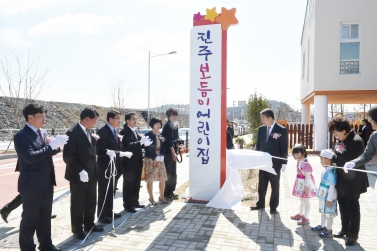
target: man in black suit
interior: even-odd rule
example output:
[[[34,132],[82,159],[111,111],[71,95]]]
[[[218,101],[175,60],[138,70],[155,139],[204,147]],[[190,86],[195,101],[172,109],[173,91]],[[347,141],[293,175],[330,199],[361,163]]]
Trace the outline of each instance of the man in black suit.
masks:
[[[288,135],[286,129],[282,126],[275,123],[273,111],[268,107],[260,112],[262,121],[264,125],[259,127],[258,132],[258,136],[255,150],[269,153],[272,156],[283,158],[283,159],[272,158],[273,167],[278,175],[275,175],[259,169],[258,201],[255,206],[251,207],[251,210],[265,209],[265,198],[269,181],[271,184],[270,213],[274,214],[278,211],[276,209],[279,204],[280,169],[284,172],[288,160],[282,160],[287,158],[288,154]]]
[[[165,165],[168,178],[166,182],[165,191],[164,193],[165,199],[170,200],[177,199],[178,195],[174,194],[176,188],[177,182],[177,173],[176,168],[177,156],[176,154],[178,147],[175,140],[179,139],[178,128],[178,122],[177,124],[178,116],[178,112],[175,108],[170,108],[166,111],[166,115],[168,120],[164,125],[162,131],[162,135],[166,140],[166,144],[164,160]]]
[[[62,250],[52,245],[51,232],[51,217],[53,198],[53,186],[56,185],[54,166],[52,156],[57,154],[60,150],[60,146],[64,145],[68,141],[68,136],[60,136],[47,143],[47,131],[43,129],[46,119],[45,111],[42,106],[35,104],[29,104],[22,110],[27,123],[14,137],[15,148],[18,158],[20,175],[18,181],[18,190],[21,196],[23,207],[22,217],[20,225],[19,242],[21,250],[35,250],[36,246],[33,239],[35,231],[40,245],[39,250]]]
[[[22,199],[21,194],[18,194],[11,202],[7,203],[4,207],[0,209],[0,214],[2,219],[7,223],[8,223],[7,217],[8,217],[10,213],[22,204]],[[17,161],[15,172],[19,172],[19,161]],[[52,219],[56,217],[56,215],[52,215],[51,218]]]
[[[110,161],[110,156],[98,156],[97,159],[98,188],[98,200],[97,215],[100,222],[108,224],[112,222],[113,212],[113,196],[115,196],[116,188],[118,180],[122,173],[121,166],[121,158],[119,157],[126,156],[131,157],[132,153],[128,152],[128,154],[129,155],[125,155],[127,152],[121,152],[120,154],[116,154],[117,156],[115,164],[116,175],[115,178],[115,182],[113,182],[113,177],[109,177],[111,176],[109,165]],[[103,148],[117,151],[121,150],[120,144],[121,144],[116,128],[118,128],[120,124],[120,112],[112,110],[107,113],[107,123],[97,131],[99,138],[97,142],[97,146]],[[114,213],[114,218],[122,217],[120,213]]]
[[[230,134],[232,139],[234,138],[234,133],[233,122],[229,122],[227,119],[227,123],[228,125],[227,130]]]
[[[129,113],[125,115],[126,124],[123,129],[120,133],[120,135],[123,135],[122,142],[123,150],[131,152],[133,154],[131,159],[124,158],[122,161],[123,183],[123,202],[124,210],[130,212],[136,212],[135,208],[144,208],[144,205],[140,205],[139,200],[139,194],[141,181],[141,177],[143,164],[142,149],[143,145],[148,146],[153,142],[147,137],[142,137],[136,133],[135,129],[137,122],[137,118],[135,113]]]
[[[97,181],[96,160],[96,154],[102,156],[115,155],[114,151],[107,150],[101,147],[96,146],[98,136],[92,134],[90,130],[96,123],[99,114],[93,108],[85,108],[80,115],[80,122],[66,133],[70,139],[63,151],[63,159],[66,165],[65,179],[69,180],[71,195],[71,230],[75,237],[79,239],[84,239],[88,231],[100,232],[105,229],[94,224],[97,197],[96,194]]]
[[[233,138],[231,134],[231,131],[229,129],[230,127],[228,119],[226,124],[227,128],[226,132],[227,136],[227,141],[226,148],[229,149],[234,149]]]

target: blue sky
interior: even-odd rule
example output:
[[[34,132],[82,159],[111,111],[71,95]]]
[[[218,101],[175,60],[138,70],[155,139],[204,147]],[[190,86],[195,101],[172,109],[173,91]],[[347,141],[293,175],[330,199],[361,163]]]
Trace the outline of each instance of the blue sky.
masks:
[[[189,38],[193,14],[199,12],[205,14],[207,8],[216,7],[219,13],[222,7],[229,9],[235,7],[239,25],[230,27],[228,33],[228,106],[232,106],[232,101],[245,100],[256,89],[268,98],[286,102],[299,110],[300,58],[300,41],[306,6],[306,0],[235,0],[231,1],[213,0],[87,0],[0,0],[0,49],[8,53],[10,48],[18,53],[24,58],[29,50],[34,58],[40,57],[40,71],[49,70],[45,83],[51,86],[40,95],[39,99],[111,106],[111,101],[109,87],[110,83],[118,79],[124,82],[131,90],[128,106],[134,108],[147,108],[148,62],[148,51],[159,54],[175,51],[179,53],[151,59],[151,107],[164,103],[189,103]],[[0,73],[0,84],[4,85],[4,78]]]

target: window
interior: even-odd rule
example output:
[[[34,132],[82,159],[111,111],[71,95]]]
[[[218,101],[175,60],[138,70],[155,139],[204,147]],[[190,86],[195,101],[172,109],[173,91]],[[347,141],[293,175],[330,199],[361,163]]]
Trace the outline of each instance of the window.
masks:
[[[360,39],[359,30],[360,24],[342,24],[341,27],[340,55],[340,74],[356,74],[360,73]]]
[[[302,62],[302,79],[304,79],[305,75],[305,52],[303,53]]]

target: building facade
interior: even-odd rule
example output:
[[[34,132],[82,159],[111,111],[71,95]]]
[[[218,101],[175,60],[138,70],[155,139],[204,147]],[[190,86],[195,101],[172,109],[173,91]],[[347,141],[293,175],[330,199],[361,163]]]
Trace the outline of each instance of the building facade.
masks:
[[[310,123],[310,107],[314,104],[314,150],[321,150],[327,148],[328,104],[354,104],[377,103],[377,86],[376,82],[377,76],[377,14],[377,1],[369,0],[308,0],[307,5],[301,40],[301,74],[300,97],[302,105],[302,123],[306,124]]]

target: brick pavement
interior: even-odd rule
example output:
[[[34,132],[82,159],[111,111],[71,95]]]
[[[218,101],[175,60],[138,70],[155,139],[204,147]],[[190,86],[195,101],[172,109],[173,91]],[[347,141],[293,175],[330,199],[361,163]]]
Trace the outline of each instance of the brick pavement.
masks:
[[[129,218],[133,214],[122,212],[122,218],[116,221],[116,226],[126,220],[113,234],[109,232],[113,226],[106,224],[104,233],[93,233],[79,250],[199,250],[264,250],[268,251],[293,250],[311,251],[316,250],[364,250],[368,251],[377,250],[377,231],[375,217],[375,203],[368,204],[364,201],[374,190],[369,187],[367,193],[362,195],[360,200],[362,216],[359,244],[353,247],[345,247],[345,239],[328,238],[322,239],[315,233],[310,230],[310,226],[298,226],[295,221],[290,220],[290,216],[297,213],[299,208],[299,199],[291,196],[291,192],[295,177],[295,168],[294,161],[290,156],[287,171],[281,175],[281,192],[279,214],[271,215],[268,209],[264,211],[251,211],[245,207],[235,210],[227,210],[208,208],[203,205],[177,202],[167,205],[160,205],[149,207],[149,209]],[[70,234],[69,211],[69,195],[56,202],[53,207],[53,211],[59,215],[52,222],[54,230],[53,240],[54,244],[68,251],[79,242]],[[0,223],[0,245],[2,245],[5,237],[9,239],[12,234],[17,236],[19,218],[11,221],[8,225]],[[311,201],[312,209],[309,215],[312,225],[318,225],[320,218],[317,199],[313,198]],[[317,183],[322,169],[317,156],[310,156],[309,161],[313,165],[315,178]],[[116,213],[122,209],[121,193],[118,192],[115,205]],[[340,216],[334,219],[334,231],[338,231],[340,227]],[[141,191],[141,201],[147,201],[147,195],[144,187]],[[157,194],[156,185],[154,194]]]

